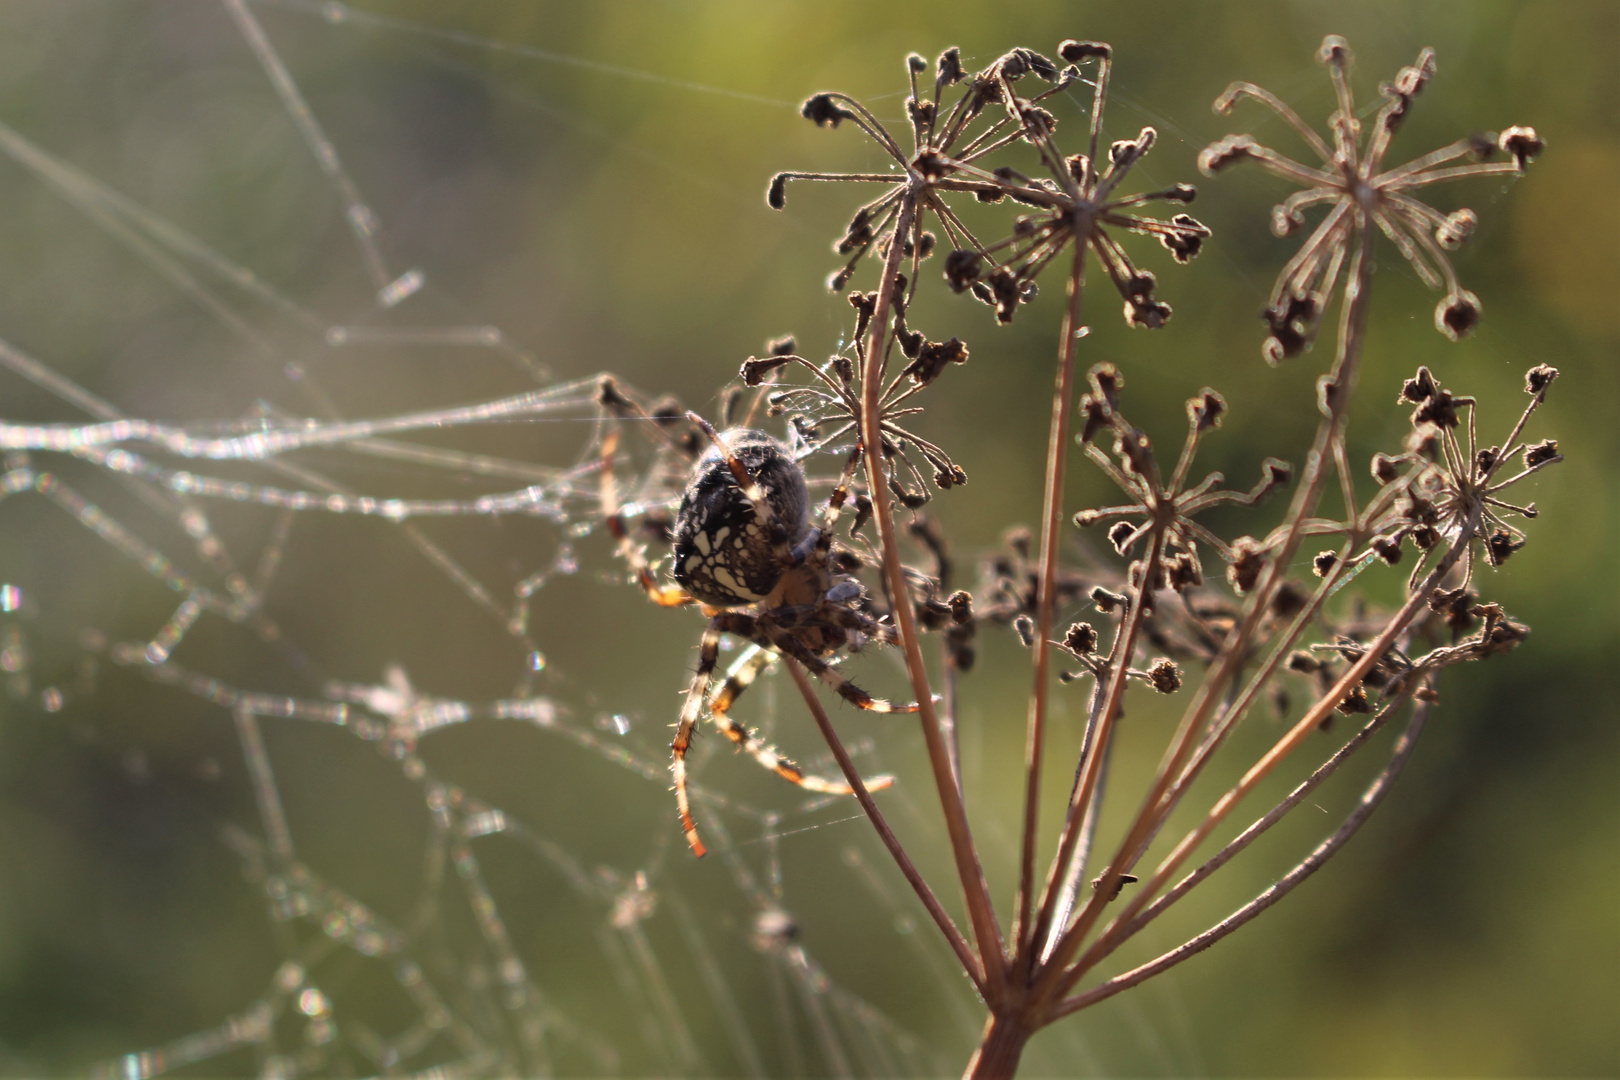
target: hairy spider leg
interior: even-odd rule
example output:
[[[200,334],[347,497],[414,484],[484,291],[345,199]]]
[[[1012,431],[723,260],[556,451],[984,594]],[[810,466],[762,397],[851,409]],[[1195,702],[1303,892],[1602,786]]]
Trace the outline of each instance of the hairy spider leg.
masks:
[[[685,759],[697,726],[702,717],[704,700],[717,662],[722,634],[728,633],[793,657],[848,701],[862,709],[882,713],[916,712],[917,705],[897,706],[885,700],[875,698],[839,674],[786,631],[761,618],[734,611],[720,611],[712,617],[700,641],[698,662],[671,745],[673,777],[679,818],[692,852],[700,858],[707,853],[693,818],[687,784]],[[736,742],[724,711],[741,691],[739,687],[730,694],[718,716],[728,723],[720,729]],[[768,764],[780,776],[806,787],[804,775],[793,766],[794,776]],[[886,786],[893,778],[878,777],[878,786]],[[742,734],[762,746],[744,727]],[[848,793],[848,787],[839,787],[837,793]],[[716,698],[726,693],[724,686]],[[750,682],[757,672],[746,677]]]
[[[810,791],[827,794],[853,794],[851,787],[845,781],[828,779],[804,773],[796,764],[760,738],[756,733],[731,717],[728,712],[735,702],[760,673],[776,659],[777,654],[756,644],[731,668],[725,681],[709,700],[709,718],[726,737],[753,756],[758,763],[785,779]],[[865,781],[869,790],[879,790],[892,785],[894,777],[884,774]]]
[[[618,505],[612,462],[617,450],[619,432],[615,429],[608,432],[603,440],[601,459],[601,490],[600,499],[605,523],[616,544],[617,555],[629,566],[639,586],[654,603],[663,607],[685,606],[696,601],[677,585],[659,585],[642,555],[641,548],[631,538]]]
[[[701,858],[706,852],[692,815],[687,785],[685,760],[695,728],[701,717],[704,696],[717,661],[721,632],[719,625],[722,617],[718,614],[711,618],[700,640],[698,664],[693,676],[671,745],[672,757],[671,768],[679,818],[689,845],[695,856]]]
[[[835,525],[849,494],[850,485],[862,452],[861,445],[858,440],[851,450],[837,484],[828,499],[823,524],[815,543],[814,556],[819,566],[826,566],[829,559]]]
[[[708,707],[711,717],[718,720],[727,718],[729,710],[754,681],[776,658],[776,654],[760,645],[751,645],[730,669],[722,685],[708,698]]]
[[[885,699],[876,698],[852,682],[846,679],[833,667],[821,659],[784,628],[778,626],[764,616],[757,618],[743,616],[755,624],[756,630],[752,635],[739,631],[726,630],[765,644],[794,659],[851,704],[863,710],[885,714],[918,712],[917,703],[898,705]],[[721,621],[731,612],[716,618]]]
[[[754,618],[734,612],[719,612],[712,617],[700,641],[698,664],[671,744],[673,777],[679,817],[689,845],[695,856],[702,857],[707,851],[699,836],[691,810],[686,780],[685,758],[697,725],[702,716],[704,699],[718,656],[718,648],[722,632],[732,632],[751,641],[756,637]],[[771,537],[776,556],[784,566],[796,562],[786,540],[785,530],[777,526],[773,509],[755,479],[718,432],[699,413],[688,411],[687,418],[704,432],[718,449],[752,510],[757,525]],[[736,741],[729,727],[723,725],[721,730]],[[792,781],[795,775],[778,772]],[[803,779],[795,766],[792,772]],[[741,692],[741,686],[730,697]]]

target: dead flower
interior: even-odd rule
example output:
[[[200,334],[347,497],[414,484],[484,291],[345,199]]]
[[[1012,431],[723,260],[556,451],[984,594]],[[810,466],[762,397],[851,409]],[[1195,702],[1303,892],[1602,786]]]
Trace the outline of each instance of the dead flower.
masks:
[[[1165,551],[1159,563],[1160,580],[1143,584],[1143,597],[1150,597],[1156,588],[1168,587],[1179,592],[1204,582],[1198,546],[1199,542],[1217,551],[1226,562],[1236,564],[1245,556],[1237,545],[1229,545],[1193,519],[1194,515],[1220,504],[1253,506],[1292,475],[1289,465],[1275,459],[1265,460],[1259,484],[1249,493],[1219,489],[1224,475],[1214,471],[1190,487],[1187,481],[1202,433],[1217,426],[1227,406],[1221,396],[1209,388],[1187,402],[1189,429],[1175,468],[1168,480],[1163,479],[1146,435],[1127,422],[1117,407],[1122,380],[1112,365],[1100,365],[1090,371],[1091,391],[1082,398],[1081,408],[1088,418],[1081,439],[1090,458],[1135,502],[1128,504],[1079,511],[1074,517],[1075,525],[1085,529],[1109,519],[1118,519],[1107,535],[1114,549],[1124,556],[1143,538],[1162,531]],[[1091,441],[1105,426],[1115,433],[1114,455],[1118,464]],[[1142,572],[1133,563],[1132,578]]]
[[[1466,532],[1469,544],[1461,590],[1471,583],[1476,549],[1495,568],[1526,543],[1524,533],[1507,520],[1507,515],[1529,519],[1538,515],[1535,504],[1518,505],[1504,500],[1500,493],[1545,467],[1563,460],[1554,439],[1532,444],[1521,440],[1523,428],[1545,398],[1558,370],[1540,364],[1527,373],[1526,388],[1532,399],[1501,445],[1480,446],[1475,429],[1475,398],[1455,395],[1443,387],[1425,366],[1405,383],[1400,401],[1414,406],[1408,453],[1399,459],[1413,463],[1417,470],[1408,478],[1394,482],[1407,485],[1405,494],[1381,521],[1368,550],[1388,563],[1398,561],[1402,544],[1409,541],[1422,553],[1411,580],[1414,585],[1442,540],[1454,541]],[[1520,468],[1504,480],[1497,474],[1515,457],[1522,461]],[[1465,436],[1458,437],[1467,412]]]
[[[1002,117],[976,127],[990,105],[1000,100],[1005,86],[1029,73],[1055,85],[1033,101],[1063,89],[1077,73],[1059,71],[1051,61],[1028,49],[1015,49],[970,79],[962,66],[959,49],[952,47],[938,57],[931,95],[920,91],[917,77],[929,67],[923,56],[913,53],[906,60],[911,93],[905,102],[914,145],[909,153],[869,109],[843,92],[818,92],[804,103],[801,114],[820,126],[836,127],[846,120],[858,127],[900,166],[896,172],[874,173],[779,172],[772,178],[767,193],[767,205],[782,210],[790,180],[853,181],[888,185],[886,193],[860,207],[834,250],[850,259],[828,282],[833,291],[843,290],[862,258],[875,248],[884,255],[893,238],[902,200],[910,194],[916,198],[917,211],[909,234],[900,240],[914,265],[930,255],[937,239],[922,226],[925,215],[931,212],[956,246],[972,240],[967,228],[941,197],[942,192],[966,192],[992,203],[1002,198],[998,179],[973,163],[1027,135],[1014,118]],[[942,91],[965,80],[969,84],[950,107],[942,105]]]
[[[1039,210],[1015,220],[1012,236],[988,247],[960,247],[948,257],[945,270],[948,282],[958,292],[971,288],[980,299],[995,306],[999,323],[1009,322],[1018,304],[1032,298],[1037,275],[1071,243],[1089,244],[1124,300],[1124,316],[1130,325],[1157,329],[1169,319],[1172,308],[1154,298],[1155,275],[1137,268],[1106,226],[1157,237],[1178,263],[1185,264],[1198,254],[1210,230],[1188,214],[1177,213],[1168,221],[1136,214],[1133,209],[1154,201],[1189,204],[1197,193],[1191,185],[1177,184],[1160,191],[1119,196],[1115,193],[1133,165],[1147,153],[1156,140],[1155,128],[1144,127],[1136,139],[1114,142],[1107,150],[1107,163],[1098,164],[1099,143],[1111,64],[1111,48],[1104,43],[1069,40],[1060,45],[1060,56],[1072,64],[1097,61],[1087,154],[1062,155],[1053,138],[1054,125],[1048,113],[1019,98],[1004,74],[1002,100],[1009,115],[1019,120],[1050,176],[1031,179],[1006,166],[995,171],[1007,195]]]
[[[1276,95],[1248,82],[1233,83],[1213,104],[1223,116],[1242,98],[1253,98],[1270,108],[1300,136],[1324,164],[1319,168],[1309,167],[1264,146],[1248,135],[1229,135],[1200,152],[1199,168],[1209,176],[1237,160],[1254,160],[1269,172],[1301,185],[1301,189],[1273,208],[1272,227],[1277,236],[1288,236],[1303,225],[1305,208],[1324,203],[1329,211],[1279,275],[1263,316],[1271,329],[1262,351],[1271,364],[1306,350],[1345,264],[1351,241],[1376,224],[1429,287],[1446,289],[1435,311],[1435,327],[1454,341],[1468,334],[1478,322],[1482,309],[1477,297],[1459,285],[1447,253],[1462,246],[1474,231],[1478,217],[1468,208],[1446,215],[1413,196],[1415,190],[1434,183],[1473,176],[1517,174],[1544,149],[1544,142],[1530,127],[1510,127],[1497,134],[1475,134],[1394,168],[1383,168],[1391,138],[1410,110],[1414,98],[1435,73],[1435,52],[1425,47],[1415,62],[1379,88],[1385,99],[1363,147],[1358,145],[1360,126],[1348,79],[1352,53],[1342,37],[1326,36],[1317,56],[1330,70],[1339,106],[1329,119],[1333,142],[1331,147]],[[1500,151],[1510,160],[1489,161]],[[1469,164],[1449,165],[1464,158]]]

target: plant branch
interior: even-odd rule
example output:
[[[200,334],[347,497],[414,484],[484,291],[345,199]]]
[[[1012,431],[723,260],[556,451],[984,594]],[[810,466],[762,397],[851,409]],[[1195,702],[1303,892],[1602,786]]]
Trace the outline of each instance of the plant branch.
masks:
[[[982,996],[985,988],[983,971],[968,944],[908,855],[872,798],[856,766],[833,726],[802,666],[793,657],[783,656],[783,661],[859,803],[893,858],[944,936]]]
[[[1157,815],[1158,823],[1146,839],[1150,842],[1211,757],[1245,714],[1261,691],[1269,685],[1297,641],[1314,621],[1326,600],[1335,592],[1349,565],[1348,556],[1354,545],[1353,540],[1342,548],[1336,561],[1305,606],[1293,620],[1281,638],[1275,642],[1264,660],[1223,714],[1218,716],[1166,793]]]
[[[1080,1010],[1143,982],[1209,947],[1274,904],[1318,869],[1349,840],[1379,805],[1408,761],[1425,723],[1430,705],[1420,702],[1397,744],[1390,762],[1365,791],[1358,806],[1338,829],[1276,883],[1216,925],[1156,959],[1062,1002],[1047,1015],[1050,1022]]]
[[[986,996],[994,1001],[1002,986],[1004,962],[1001,935],[952,765],[949,745],[938,718],[902,562],[887,484],[881,434],[883,368],[888,346],[897,275],[904,246],[898,239],[908,234],[915,216],[917,194],[913,186],[903,196],[888,256],[884,265],[861,378],[862,402],[861,437],[873,514],[878,530],[884,572],[892,600],[897,627],[954,858],[984,972]]]
[[[1164,886],[1170,876],[1252,790],[1309,736],[1312,732],[1377,665],[1427,601],[1432,592],[1466,550],[1477,521],[1472,518],[1466,522],[1458,539],[1366,651],[1316,704],[1214,804],[1203,821],[1172,850],[1113,924],[1117,926],[1127,925]],[[1095,963],[1108,939],[1106,932],[1062,979],[1069,986]]]
[[[1325,395],[1325,413],[1306,461],[1303,480],[1289,509],[1285,534],[1271,553],[1242,619],[1227,638],[1169,745],[1156,778],[1105,876],[1128,871],[1169,813],[1162,805],[1222,695],[1227,682],[1236,676],[1247,654],[1250,641],[1257,630],[1304,534],[1304,527],[1319,500],[1332,464],[1332,446],[1342,439],[1365,334],[1371,269],[1371,231],[1362,227],[1342,306],[1338,354],[1329,381],[1337,390]],[[1072,957],[1100,911],[1099,888],[1052,956],[1060,964]],[[1145,903],[1151,892],[1141,889],[1134,901]],[[1056,979],[1057,973],[1051,970],[1045,978]]]
[[[1157,577],[1164,544],[1163,528],[1154,528],[1140,583],[1132,590],[1129,609],[1111,650],[1108,688],[1098,722],[1096,746],[1106,745],[1111,737],[1113,724],[1118,718],[1128,679],[1130,660],[1151,593],[1151,586]],[[1100,780],[1103,755],[1094,753],[1084,766],[1081,780],[1070,801],[1057,853],[1049,870],[1034,939],[1039,940],[1052,924],[1064,869],[1075,852],[1088,805],[1095,800]],[[1076,921],[1089,927],[1100,908],[1099,898],[1111,891],[1119,872],[1111,865]],[[1049,986],[1053,971],[1060,969],[1077,946],[1069,942],[1072,932],[1065,934],[1043,967],[1038,983]]]
[[[1088,703],[1088,716],[1070,797],[1072,802],[1081,782],[1086,763],[1095,752],[1105,756],[1094,792],[1085,809],[1079,837],[1066,868],[1053,867],[1063,873],[1061,889],[1051,922],[1045,928],[1040,949],[1040,959],[1043,963],[1057,945],[1057,935],[1052,928],[1064,926],[1073,908],[1084,874],[1094,836],[1100,803],[1104,797],[1108,765],[1106,758],[1111,749],[1112,742],[1100,749],[1095,744],[1096,727],[1104,698],[1105,683],[1095,679]]]
[[[1056,580],[1063,525],[1063,492],[1073,404],[1073,379],[1084,285],[1086,244],[1079,238],[1073,244],[1073,265],[1068,282],[1068,303],[1062,323],[1058,365],[1048,445],[1043,506],[1036,626],[1033,647],[1033,686],[1029,702],[1025,764],[1025,797],[1021,858],[1013,941],[1026,973],[1038,951],[1030,924],[1038,835],[1040,786],[1049,699],[1051,639],[1056,603]],[[1082,220],[1074,225],[1077,238],[1090,232],[1090,222]]]
[[[1418,687],[1418,680],[1410,679],[1404,690],[1381,708],[1374,717],[1287,796],[1204,863],[1148,905],[1133,919],[1109,937],[1119,944],[1137,933],[1166,909],[1218,870],[1284,817],[1335,772],[1382,728],[1392,716],[1407,704]]]

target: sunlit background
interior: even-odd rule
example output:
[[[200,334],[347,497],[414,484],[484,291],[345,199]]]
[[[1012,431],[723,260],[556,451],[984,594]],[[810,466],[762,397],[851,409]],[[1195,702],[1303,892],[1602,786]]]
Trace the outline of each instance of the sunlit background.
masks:
[[[1456,391],[1477,394],[1487,442],[1521,410],[1523,370],[1542,361],[1563,371],[1530,436],[1555,437],[1569,460],[1533,481],[1530,543],[1482,586],[1534,632],[1519,651],[1446,673],[1440,706],[1396,790],[1342,856],[1265,917],[1168,975],[1042,1033],[1025,1056],[1028,1075],[1590,1076],[1620,1072],[1620,740],[1616,720],[1620,288],[1620,8],[1609,1],[1528,3],[707,3],[249,3],[250,14],[337,155],[329,176],[227,5],[206,0],[6,0],[0,27],[0,420],[85,423],[87,392],[125,415],[199,425],[271,412],[328,419],[439,410],[614,371],[628,384],[711,414],[741,360],[784,331],[823,358],[851,332],[850,308],[822,287],[856,195],[829,185],[791,187],[785,213],[763,203],[775,170],[882,166],[856,131],[817,129],[796,114],[809,92],[838,87],[899,122],[906,53],[959,45],[973,67],[1018,44],[1050,53],[1067,36],[1111,41],[1117,61],[1107,135],[1159,129],[1141,186],[1193,181],[1214,238],[1189,268],[1135,244],[1176,314],[1161,332],[1127,329],[1112,292],[1093,291],[1083,360],[1121,366],[1132,417],[1168,444],[1179,438],[1182,399],[1212,384],[1233,407],[1202,461],[1245,483],[1268,454],[1299,461],[1325,347],[1272,371],[1261,361],[1259,308],[1292,244],[1269,234],[1268,208],[1287,189],[1251,169],[1198,178],[1196,151],[1234,129],[1292,148],[1286,128],[1257,109],[1216,117],[1208,104],[1234,78],[1260,82],[1319,125],[1332,107],[1329,80],[1311,58],[1324,32],[1351,39],[1362,102],[1429,44],[1439,65],[1392,152],[1403,160],[1477,130],[1532,123],[1550,146],[1522,180],[1472,180],[1435,192],[1440,208],[1473,207],[1482,223],[1457,268],[1486,309],[1479,332],[1457,345],[1432,330],[1433,295],[1385,248],[1353,437],[1357,460],[1400,443],[1399,381],[1425,363]],[[773,1074],[952,1072],[967,1060],[981,1013],[852,803],[814,803],[705,734],[694,760],[715,857],[691,860],[675,823],[664,750],[703,621],[695,611],[654,609],[624,579],[585,504],[566,525],[526,518],[424,520],[419,534],[494,598],[488,606],[391,522],[299,513],[265,595],[280,641],[206,612],[173,651],[173,664],[238,689],[321,702],[332,682],[380,686],[392,664],[430,697],[487,703],[526,690],[556,704],[562,724],[480,719],[425,736],[418,750],[431,776],[504,813],[512,828],[472,842],[477,872],[446,868],[441,907],[422,906],[431,823],[422,785],[347,730],[273,715],[257,719],[299,866],[404,933],[427,979],[474,1029],[515,1031],[500,965],[463,887],[475,882],[499,912],[558,1072]],[[386,1071],[379,1047],[432,1012],[405,991],[397,957],[371,958],[320,920],[272,918],[262,875],[265,828],[232,710],[111,659],[118,643],[151,641],[182,601],[90,521],[35,493],[0,501],[0,813],[0,1073],[65,1074],[108,1062],[136,1076],[163,1060],[120,1057],[208,1033],[273,1001],[277,1056],[244,1046],[190,1067],[186,1075]],[[934,389],[920,429],[952,450],[971,481],[933,503],[965,567],[1036,515],[1057,321],[1055,282],[1010,328],[940,285],[933,267],[912,321],[934,338],[964,337],[973,358]],[[1010,633],[987,630],[962,713],[967,799],[1002,911],[1011,897],[1027,661]],[[1369,760],[1156,927],[1122,962],[1143,960],[1233,910],[1330,832],[1376,764]],[[956,898],[919,733],[910,722],[836,711],[865,768],[899,773],[884,805],[942,895]],[[35,455],[122,530],[222,589],[168,505],[79,461]],[[292,461],[367,494],[456,498],[523,485],[392,458],[314,450]],[[558,469],[580,465],[596,430],[577,417],[411,439]],[[830,767],[790,687],[767,678],[737,711],[820,772]],[[283,526],[265,507],[202,503],[219,540],[250,570]],[[1152,766],[1175,714],[1134,703],[1114,785],[1125,795]],[[1059,801],[1078,738],[1081,685],[1061,697],[1048,789]],[[527,606],[543,672],[507,627],[517,583],[550,569]],[[753,940],[760,911],[791,911],[800,933],[791,955]],[[893,658],[868,654],[848,666],[863,685],[900,692]],[[464,1053],[443,1027],[398,1068],[411,1072]],[[1069,506],[1112,501],[1105,479],[1077,463]],[[1260,711],[1231,752],[1254,755],[1282,722]],[[539,1069],[513,1034],[487,1071]],[[347,182],[376,223],[363,245],[345,215]],[[1405,568],[1357,581],[1375,601],[1391,598]],[[1086,97],[1055,106],[1073,149]],[[266,288],[245,292],[219,269],[249,269]],[[378,305],[378,285],[403,279],[397,305]],[[624,908],[644,871],[646,910]]]

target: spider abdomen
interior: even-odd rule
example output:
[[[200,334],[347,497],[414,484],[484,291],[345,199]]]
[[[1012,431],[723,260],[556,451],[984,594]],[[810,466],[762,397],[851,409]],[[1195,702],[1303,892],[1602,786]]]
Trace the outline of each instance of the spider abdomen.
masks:
[[[696,464],[676,515],[672,573],[678,583],[695,598],[712,606],[729,607],[758,602],[771,593],[785,570],[773,533],[739,485],[718,447],[711,447]],[[809,496],[803,472],[785,445],[758,430],[737,428],[722,433],[721,437],[764,494],[774,524],[788,548],[798,544],[809,531]]]

